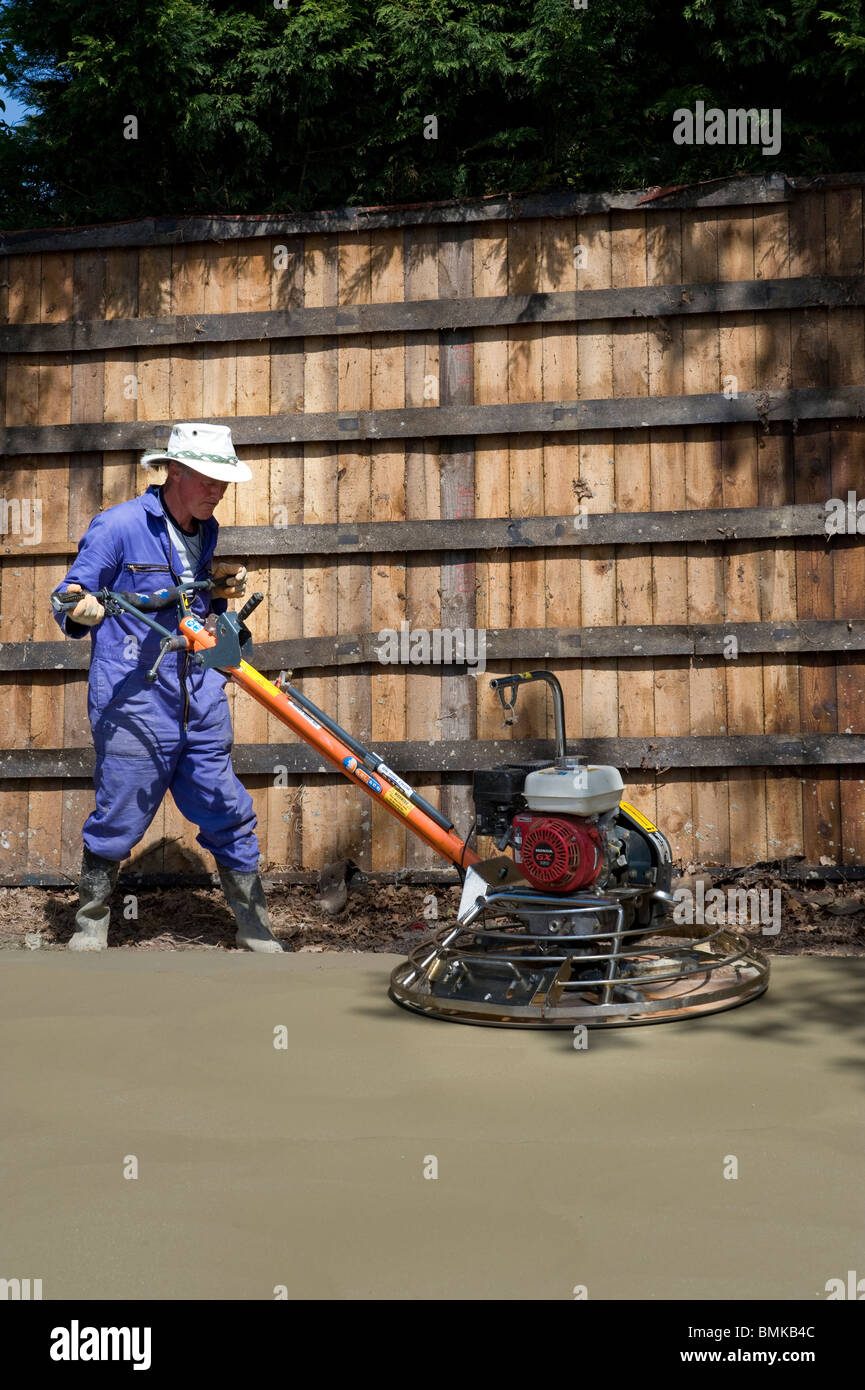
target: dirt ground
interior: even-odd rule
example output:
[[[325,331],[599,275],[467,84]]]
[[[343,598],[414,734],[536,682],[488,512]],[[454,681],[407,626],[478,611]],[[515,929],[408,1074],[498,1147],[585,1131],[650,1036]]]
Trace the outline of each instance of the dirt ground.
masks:
[[[274,884],[263,875],[274,933],[288,950],[312,952],[366,951],[404,953],[455,914],[460,900],[458,887],[396,885],[367,880],[352,887],[343,910],[335,917],[319,906],[315,887]],[[737,929],[770,955],[865,955],[865,883],[839,884],[802,880],[792,882],[761,868],[724,872],[689,865],[673,886],[694,886],[701,876],[707,892],[712,885],[781,892],[780,932],[775,936],[763,935],[759,926],[742,923]],[[112,901],[111,947],[134,950],[233,950],[234,922],[219,888],[132,889],[121,882]],[[62,948],[72,933],[78,891],[72,888],[0,887],[0,948]],[[438,918],[430,918],[433,894]]]

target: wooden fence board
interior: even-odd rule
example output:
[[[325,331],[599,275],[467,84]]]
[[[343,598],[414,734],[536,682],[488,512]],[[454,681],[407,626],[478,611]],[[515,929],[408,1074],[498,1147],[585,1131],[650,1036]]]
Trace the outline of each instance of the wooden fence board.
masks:
[[[821,855],[836,856],[840,837],[838,778],[829,776],[809,779],[803,789],[804,853],[819,861]],[[791,272],[822,272],[825,268],[825,197],[823,193],[808,193],[790,209]],[[801,443],[797,440],[796,501],[823,501],[831,495],[831,437],[824,423],[803,423]],[[834,662],[818,658],[800,671],[800,729],[806,732],[826,731],[837,726],[837,696]],[[822,385],[829,384],[827,319],[824,310],[807,311],[792,329],[792,379],[794,387],[803,380]],[[826,547],[801,547],[797,559],[797,613],[804,618],[825,618],[832,612],[833,558]]]
[[[376,543],[373,548],[380,553],[405,553],[405,614],[411,627],[433,629],[440,627],[441,607],[439,555],[431,548],[438,543],[445,549],[450,543],[441,524],[441,489],[437,440],[406,443],[405,501],[407,518],[429,518],[423,523],[423,548],[407,555],[405,544]],[[418,408],[438,406],[440,388],[440,342],[438,333],[426,332],[405,340],[405,406]],[[404,293],[408,300],[434,299],[438,294],[438,228],[432,227],[406,229],[403,234]],[[441,732],[436,724],[441,712],[441,688],[439,679],[426,680],[411,671],[406,676],[406,738],[415,739]],[[414,870],[440,863],[433,851],[411,834],[406,839],[406,864]],[[437,809],[441,807],[441,776],[434,773],[417,782],[417,788]],[[407,527],[399,527],[401,541],[419,523],[409,520]]]
[[[406,459],[403,441],[370,449],[369,474],[370,513],[385,521],[406,519]],[[373,741],[392,741],[406,738],[406,675],[403,669],[389,667],[380,668],[366,684],[366,700],[371,701],[370,722]],[[406,618],[407,602],[405,556],[398,554],[368,564],[371,623],[373,630],[398,629]],[[396,332],[370,344],[370,405],[375,409],[405,406],[405,357],[404,334]],[[370,298],[378,303],[401,298],[405,288],[403,235],[399,229],[381,229],[372,240],[370,263]],[[372,804],[372,869],[386,870],[405,863],[407,834],[404,824]],[[356,803],[354,843],[363,846],[360,817],[370,809],[365,794],[351,787]],[[347,727],[356,728],[354,720]]]
[[[654,675],[651,662],[644,657],[622,658],[618,663],[618,734],[627,738],[640,731],[655,732],[654,703]],[[646,510],[651,507],[651,464],[645,440],[637,431],[618,432],[614,442],[616,509],[622,512]],[[615,555],[616,615],[617,623],[652,624],[651,560],[647,551],[638,547]],[[614,213],[611,219],[613,240],[612,271],[614,284],[644,285],[647,272],[646,213]],[[613,394],[639,398],[649,396],[648,332],[630,332],[620,323],[613,323]],[[644,793],[645,814],[655,821],[657,814],[655,788]]]
[[[338,515],[338,460],[333,449],[325,443],[309,444],[304,451],[304,522],[316,523]],[[307,237],[304,264],[304,305],[335,304],[347,296],[339,265],[341,247],[324,236]],[[307,788],[301,800],[304,865],[320,868],[331,857],[332,836],[329,828],[336,822],[337,793],[335,783],[318,788]],[[337,339],[305,339],[304,404],[310,410],[332,409],[337,406],[339,389]],[[338,605],[336,561],[314,557],[304,562],[303,632],[311,634],[321,631],[322,624],[331,622]],[[337,682],[332,678],[303,680],[303,693],[320,706],[335,707]]]
[[[451,520],[473,516],[475,505],[475,448],[472,439],[452,439],[446,433],[440,440],[440,513],[444,530],[449,532]],[[441,334],[439,368],[439,406],[445,414],[461,407],[474,407],[474,350],[472,331],[462,329]],[[475,569],[474,556],[465,551],[447,550],[441,555],[440,582],[440,620],[442,628],[474,628],[476,622]],[[469,227],[440,229],[438,253],[438,294],[444,298],[466,296],[472,292],[474,275],[472,236]],[[442,675],[439,738],[445,741],[469,738],[476,734],[476,691],[470,676]],[[441,812],[456,824],[470,822],[472,806],[467,780],[447,777],[442,780]]]
[[[657,822],[663,826],[676,858],[685,864],[696,859],[695,818],[690,775],[673,779],[662,777],[656,779],[655,797]],[[682,430],[656,431],[649,445],[651,507],[671,511],[682,505],[686,495],[684,435]],[[680,547],[654,545],[650,554],[653,624],[672,624],[688,611],[687,576],[687,553]],[[654,730],[677,736],[686,736],[690,727],[689,663],[686,658],[654,664]],[[680,394],[685,381],[682,322],[657,320],[648,325],[648,387],[650,395]],[[650,285],[676,283],[682,277],[682,238],[681,213],[677,211],[647,219],[647,280]]]
[[[616,623],[614,553],[594,523],[594,513],[611,513],[616,506],[612,436],[592,431],[578,436],[579,471],[575,486],[577,500],[586,504],[589,520],[585,531],[580,536],[593,542],[580,556],[581,625],[588,626]],[[613,395],[612,325],[609,319],[577,327],[578,367],[579,398]],[[606,214],[582,218],[577,226],[575,250],[576,283],[578,289],[604,289],[612,287],[612,259],[610,221]],[[585,736],[614,736],[618,731],[618,684],[616,663],[608,662],[597,665],[593,671],[582,670],[581,690],[582,732]]]
[[[560,548],[550,547],[543,551],[545,590],[545,623],[548,628],[569,627],[580,612],[580,567],[575,556]],[[547,324],[542,333],[542,396],[547,401],[574,397],[578,392],[578,342],[573,330],[567,325]],[[576,435],[543,438],[544,505],[546,513],[573,514],[575,521],[578,504],[575,489],[579,470],[576,458]],[[542,222],[539,290],[544,295],[557,285],[576,286],[576,271],[574,248],[576,241],[576,222],[568,220]],[[557,672],[562,688],[569,719],[575,728],[582,725],[582,670],[579,662],[559,663]],[[549,738],[554,732],[552,707],[547,701],[543,731]],[[486,702],[479,699],[479,720]],[[479,698],[483,682],[478,679]]]
[[[722,504],[722,490],[719,430],[711,428],[690,428],[685,431],[686,502],[689,507],[713,508]],[[683,323],[684,383],[685,392],[707,391],[723,399],[717,320],[706,314]],[[723,547],[718,543],[688,549],[688,617],[691,622],[718,622],[724,620]],[[700,861],[727,862],[729,857],[729,791],[724,777],[705,785],[694,807],[696,854]],[[718,224],[715,212],[700,211],[682,223],[682,274],[685,279],[713,281],[718,279]],[[726,727],[726,706],[723,676],[707,663],[693,663],[690,676],[690,734],[708,735]]]
[[[0,630],[4,641],[32,640],[33,618],[35,599],[30,571],[21,563],[13,559],[4,562],[0,584]],[[5,789],[0,808],[0,861],[6,871],[16,874],[26,871],[29,857],[29,801],[27,786],[15,783]],[[11,323],[39,319],[41,308],[41,258],[11,257],[6,268],[6,315]],[[6,366],[5,389],[5,423],[15,425],[35,422],[38,418],[38,365],[10,361]],[[7,725],[5,742],[13,749],[29,744],[31,691],[27,677],[14,675],[4,702]],[[31,460],[24,456],[11,463],[3,462],[3,501],[17,500],[20,510],[26,498],[32,505],[33,495]],[[11,526],[8,513],[3,523]]]
[[[334,785],[332,793],[336,810],[336,834],[326,858],[350,858],[366,871],[374,867],[375,843],[383,832],[382,818],[355,787],[347,781]],[[369,443],[335,445],[337,456],[338,517],[348,523],[372,520],[371,503],[374,494]],[[373,627],[373,562],[339,557],[336,562],[338,630],[347,631],[355,621],[368,629]],[[355,238],[340,238],[339,251],[341,292],[337,314],[353,315],[361,306],[369,304],[372,288],[373,247],[370,234],[364,231]],[[342,340],[336,338],[339,367],[339,406],[347,410],[372,408],[372,352],[369,334]],[[376,677],[352,676],[347,683],[341,679],[331,685],[336,720],[357,737],[371,736],[374,710],[378,712],[382,693]]]
[[[730,853],[733,858],[743,855],[753,862],[767,858],[766,837],[765,782],[762,770],[747,769],[730,773]],[[721,460],[724,503],[736,506],[755,505],[758,501],[759,484],[758,469],[759,431],[744,423],[723,431]],[[756,733],[764,728],[762,659],[737,652],[725,665],[727,728],[729,733]],[[760,620],[760,552],[752,544],[735,542],[726,549],[724,581],[727,617],[737,621]],[[719,355],[722,382],[734,378],[737,389],[755,390],[758,383],[756,366],[755,317],[750,311],[727,316],[719,321]],[[718,213],[719,276],[723,279],[752,278],[755,272],[754,222],[752,210],[726,209]]]
[[[861,187],[825,192],[826,243],[826,266],[843,272],[860,273],[863,267],[863,200]],[[841,383],[860,381],[865,373],[865,313],[857,308],[840,324],[832,313],[828,317],[829,380]],[[861,610],[865,588],[865,546],[854,543],[833,548],[833,614],[850,619]],[[863,423],[857,420],[847,431],[835,429],[830,432],[832,496],[841,500],[862,492],[862,469]],[[862,864],[865,853],[865,786],[861,777],[839,776],[839,803],[841,858],[847,864]],[[865,688],[865,661],[850,655],[836,661],[837,729],[859,729],[862,725],[863,695]]]
[[[776,769],[765,769],[767,851],[771,856],[789,844],[791,853],[802,853],[803,823],[801,779]],[[763,661],[764,728],[766,732],[791,732],[798,726],[799,694],[799,667],[794,659]],[[758,496],[762,505],[783,504],[793,499],[794,439],[770,430],[759,435],[757,456]],[[768,618],[788,620],[796,617],[796,548],[764,547],[760,567],[761,611]],[[754,212],[754,272],[769,279],[790,275],[790,239],[787,207],[762,208]],[[756,375],[770,393],[790,388],[792,379],[790,314],[770,326],[758,315],[755,324]]]

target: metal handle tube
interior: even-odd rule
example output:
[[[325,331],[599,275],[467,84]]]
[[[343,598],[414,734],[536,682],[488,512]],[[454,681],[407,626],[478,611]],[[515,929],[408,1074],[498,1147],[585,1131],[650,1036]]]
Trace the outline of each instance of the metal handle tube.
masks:
[[[341,775],[345,776],[444,858],[461,868],[480,862],[480,856],[469,848],[453,829],[443,829],[438,816],[434,817],[412,801],[381,772],[379,782],[349,756],[354,750],[339,728],[326,718],[320,719],[318,710],[314,716],[305,706],[312,702],[294,700],[292,691],[282,690],[243,659],[238,667],[222,668],[231,679],[290,728],[306,743],[317,750]],[[207,649],[216,645],[214,638],[197,618],[186,617],[181,620],[180,631],[186,635],[193,650]]]
[[[563,765],[566,759],[566,742],[564,704],[562,688],[556,676],[551,672],[544,670],[538,670],[490,680],[490,688],[499,692],[499,697],[504,708],[515,709],[517,691],[520,684],[543,679],[550,687],[553,699],[556,750],[555,759],[557,765]],[[513,692],[511,701],[506,705],[502,691],[510,687]]]
[[[386,767],[384,760],[373,754],[291,686],[281,689],[241,658],[240,664],[220,669],[330,762],[333,766],[438,853],[460,869],[480,862],[480,857],[456,832],[452,823]],[[155,621],[141,606],[152,599],[164,606],[184,591],[211,587],[210,581],[178,585],[175,590],[161,590],[150,596],[103,589],[94,595],[111,615],[129,613],[165,639],[166,649],[179,650],[181,641],[193,654],[216,646],[216,640],[200,620],[188,612],[181,617],[175,633]],[[52,602],[57,611],[76,605],[84,595],[68,596],[54,592]],[[359,762],[375,768],[381,780],[375,780]],[[253,606],[262,600],[255,594]],[[150,674],[155,676],[156,663]],[[243,611],[250,611],[249,602]]]
[[[281,681],[279,688],[326,727],[329,732],[346,744],[372,771],[382,769],[385,776],[392,776],[384,760],[364,746],[334,721],[323,711],[287,681]],[[446,832],[454,829],[453,824],[403,779],[403,789],[406,796],[429,816]]]

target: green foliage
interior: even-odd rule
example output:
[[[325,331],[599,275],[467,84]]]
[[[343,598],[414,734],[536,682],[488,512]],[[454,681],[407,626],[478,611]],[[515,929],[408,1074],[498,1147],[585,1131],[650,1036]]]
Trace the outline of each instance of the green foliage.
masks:
[[[655,0],[590,0],[578,10],[570,0],[515,0],[497,5],[468,0],[289,0],[284,9],[266,0],[251,5],[219,0],[7,0],[0,10],[0,82],[34,111],[17,127],[0,120],[0,225],[6,227],[89,222],[162,214],[291,211],[554,189],[622,188],[690,182],[740,172],[817,173],[858,167],[864,129],[855,79],[865,66],[865,33],[859,0],[824,11],[816,0],[694,0],[682,7]],[[673,112],[700,99],[708,106],[781,108],[783,139],[780,154],[768,158],[759,146],[673,145]],[[437,117],[437,139],[425,139],[425,117]],[[137,139],[123,138],[129,116],[137,119]]]

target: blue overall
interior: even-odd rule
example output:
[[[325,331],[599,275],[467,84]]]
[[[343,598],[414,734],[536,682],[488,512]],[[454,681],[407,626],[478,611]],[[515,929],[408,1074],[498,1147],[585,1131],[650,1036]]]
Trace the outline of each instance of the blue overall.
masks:
[[[65,613],[54,615],[62,630],[71,638],[91,634],[88,710],[96,754],[95,783],[96,807],[83,826],[83,842],[92,852],[107,860],[124,861],[147,831],[168,789],[182,815],[199,827],[198,843],[225,866],[243,872],[258,870],[259,850],[252,798],[235,776],[231,761],[233,734],[223,674],[199,668],[188,652],[167,653],[153,685],[144,676],[159,652],[160,636],[130,615],[107,616],[92,629],[72,622]],[[59,588],[75,582],[90,592],[106,587],[146,594],[180,581],[181,563],[169,535],[156,484],[140,497],[109,508],[94,517],[79,545],[79,553]],[[203,523],[203,545],[196,579],[206,576],[217,543],[218,523],[211,518]],[[209,612],[225,612],[227,601],[197,591],[190,609],[203,621]],[[171,608],[152,615],[164,628],[176,631],[178,610]]]

